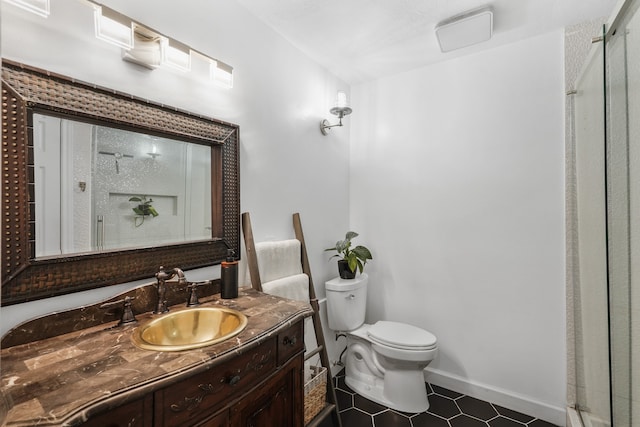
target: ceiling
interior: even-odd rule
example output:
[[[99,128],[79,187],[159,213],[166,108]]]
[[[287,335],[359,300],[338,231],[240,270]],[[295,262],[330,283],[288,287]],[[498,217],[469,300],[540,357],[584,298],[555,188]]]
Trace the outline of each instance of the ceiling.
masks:
[[[348,83],[354,84],[413,69],[437,62],[510,43],[592,19],[609,16],[618,0],[385,0],[237,0],[248,10],[312,58]],[[454,15],[487,5],[493,9],[493,38],[486,42],[447,53],[441,53],[433,30],[438,23]]]

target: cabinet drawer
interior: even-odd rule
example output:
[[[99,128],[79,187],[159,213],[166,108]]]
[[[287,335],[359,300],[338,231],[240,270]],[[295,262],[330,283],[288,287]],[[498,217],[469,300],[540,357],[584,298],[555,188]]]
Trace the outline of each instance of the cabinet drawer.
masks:
[[[282,332],[278,336],[278,366],[282,365],[293,356],[304,349],[304,336],[303,321],[298,322]]]
[[[258,347],[223,364],[185,380],[155,392],[155,418],[160,426],[192,425],[197,422],[204,419],[236,397],[274,372],[276,367],[276,339],[270,339]]]

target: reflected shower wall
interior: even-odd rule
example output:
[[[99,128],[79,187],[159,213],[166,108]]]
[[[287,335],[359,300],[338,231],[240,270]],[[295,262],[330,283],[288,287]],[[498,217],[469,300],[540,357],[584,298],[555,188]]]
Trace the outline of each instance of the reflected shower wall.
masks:
[[[35,202],[36,257],[41,257],[115,249],[145,247],[170,243],[208,239],[212,238],[211,173],[212,152],[210,146],[181,141],[34,113]]]

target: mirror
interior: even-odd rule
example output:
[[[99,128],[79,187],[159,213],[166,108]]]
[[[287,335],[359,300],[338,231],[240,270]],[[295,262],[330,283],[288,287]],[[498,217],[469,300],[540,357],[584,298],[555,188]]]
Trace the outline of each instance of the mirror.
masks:
[[[216,264],[225,259],[228,248],[239,254],[239,126],[174,109],[9,61],[2,60],[3,122],[3,204],[2,306],[145,278],[151,278],[161,264],[186,269]]]
[[[134,248],[199,240],[212,238],[211,209],[211,147],[152,135],[35,113],[33,117],[33,126],[35,186],[35,229],[36,258],[118,249]]]

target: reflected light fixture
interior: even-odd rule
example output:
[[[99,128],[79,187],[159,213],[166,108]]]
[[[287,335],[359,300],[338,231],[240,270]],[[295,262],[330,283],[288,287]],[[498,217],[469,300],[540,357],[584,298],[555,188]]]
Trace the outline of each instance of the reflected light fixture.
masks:
[[[151,152],[146,153],[155,160],[156,158],[157,157],[161,155],[158,151],[157,148],[156,144],[153,144],[152,147]]]
[[[339,91],[337,95],[335,106],[330,109],[330,113],[338,117],[339,119],[339,123],[331,125],[328,120],[324,119],[320,122],[320,130],[323,135],[327,135],[330,128],[338,126],[343,126],[342,121],[343,117],[352,113],[352,108],[348,105],[347,98],[345,92]]]
[[[131,49],[134,45],[134,28],[133,21],[126,16],[114,10],[104,6],[94,4],[95,34],[98,39],[108,42],[125,49]]]
[[[50,13],[50,0],[4,0],[8,3],[40,16],[44,17],[48,17]]]
[[[162,63],[173,68],[186,72],[191,71],[191,51],[190,47],[173,39],[165,38],[161,41],[162,49]]]

